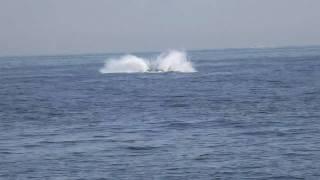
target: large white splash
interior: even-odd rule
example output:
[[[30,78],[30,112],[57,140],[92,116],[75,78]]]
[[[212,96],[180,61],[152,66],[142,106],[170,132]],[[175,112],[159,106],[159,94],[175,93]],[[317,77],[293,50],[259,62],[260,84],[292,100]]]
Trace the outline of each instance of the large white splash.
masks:
[[[102,73],[133,73],[156,72],[178,72],[187,73],[196,72],[196,71],[192,64],[189,60],[185,52],[179,51],[170,51],[166,53],[163,53],[154,60],[146,59],[132,55],[128,55],[121,57],[118,59],[110,59],[106,61],[104,67],[99,71]]]
[[[100,71],[102,73],[129,73],[140,72],[144,72],[148,71],[149,67],[148,62],[147,63],[144,59],[131,55],[128,55],[124,56],[119,59],[113,59],[106,61],[105,65],[104,66]]]

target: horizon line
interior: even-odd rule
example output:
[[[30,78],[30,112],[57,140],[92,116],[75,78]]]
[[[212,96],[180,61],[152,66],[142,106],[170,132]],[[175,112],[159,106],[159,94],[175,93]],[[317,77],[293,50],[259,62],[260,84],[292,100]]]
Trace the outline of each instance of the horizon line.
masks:
[[[151,53],[149,54],[156,53],[160,53],[164,51],[178,49],[188,52],[206,51],[221,50],[227,50],[248,49],[272,49],[293,48],[299,48],[306,47],[310,48],[315,47],[320,47],[320,44],[317,44],[313,45],[294,45],[274,46],[264,46],[258,47],[260,46],[252,47],[241,47],[211,48],[202,48],[196,49],[198,48],[193,49],[175,48],[169,48],[166,50],[161,50],[139,51],[140,50],[129,52],[131,51],[125,52],[98,52],[78,53],[69,53],[45,54],[40,54],[20,55],[7,55],[1,56],[0,54],[0,58],[8,58],[29,57],[46,57],[73,56],[83,56],[104,55],[111,55],[132,54],[140,54]]]

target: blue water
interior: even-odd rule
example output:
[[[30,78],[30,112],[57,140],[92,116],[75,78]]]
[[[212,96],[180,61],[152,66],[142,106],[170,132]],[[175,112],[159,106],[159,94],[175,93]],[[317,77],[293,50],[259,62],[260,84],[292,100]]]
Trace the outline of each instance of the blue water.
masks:
[[[73,56],[19,57],[0,57],[0,179],[162,179],[166,180],[179,179],[320,179],[320,47],[293,47],[287,48],[253,49],[228,49],[187,52],[198,73],[163,73],[101,74],[99,70],[107,58],[122,56],[118,54],[79,55]],[[138,55],[146,57],[156,56],[152,53]]]

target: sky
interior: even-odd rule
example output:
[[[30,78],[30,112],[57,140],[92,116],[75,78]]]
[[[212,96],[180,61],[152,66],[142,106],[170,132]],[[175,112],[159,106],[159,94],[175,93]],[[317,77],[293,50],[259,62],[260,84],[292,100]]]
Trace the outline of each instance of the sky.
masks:
[[[0,0],[0,56],[17,55],[43,55],[66,54],[99,53],[159,51],[170,49],[183,49],[187,50],[200,49],[262,47],[294,46],[315,45],[320,45],[320,0],[315,0]]]

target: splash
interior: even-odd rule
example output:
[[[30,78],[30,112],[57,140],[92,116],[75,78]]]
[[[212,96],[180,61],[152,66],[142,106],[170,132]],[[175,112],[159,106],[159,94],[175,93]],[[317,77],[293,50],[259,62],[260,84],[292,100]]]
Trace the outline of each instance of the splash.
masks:
[[[106,62],[104,66],[100,71],[102,73],[126,73],[143,72],[147,72],[149,68],[148,62],[141,58],[131,55],[127,55],[125,56],[124,56],[119,59],[113,59]]]
[[[191,73],[196,71],[191,62],[189,61],[185,52],[177,51],[169,51],[158,56],[155,60],[151,60],[142,58],[132,55],[127,55],[122,57],[118,59],[110,59],[106,61],[104,67],[99,71],[102,73],[134,73],[157,72],[172,72]]]

